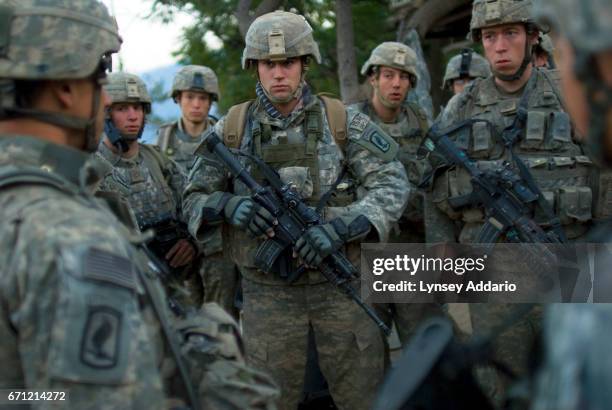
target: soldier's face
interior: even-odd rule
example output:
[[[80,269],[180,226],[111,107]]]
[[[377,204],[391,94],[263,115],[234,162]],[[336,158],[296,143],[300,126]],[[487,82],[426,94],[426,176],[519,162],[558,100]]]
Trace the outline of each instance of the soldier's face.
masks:
[[[506,24],[497,26],[484,28],[482,30],[482,41],[486,57],[490,64],[493,71],[499,73],[506,75],[513,75],[519,68],[524,58],[525,46],[526,41],[534,42],[537,35],[536,33],[533,38],[528,38],[527,33],[523,24]]]
[[[370,82],[374,90],[374,98],[378,98],[384,105],[390,108],[396,108],[400,106],[405,99],[411,87],[410,80],[410,76],[407,72],[390,67],[385,66],[381,66],[378,71],[378,75],[374,75],[370,78]]]
[[[182,91],[179,96],[178,102],[184,119],[190,122],[198,124],[206,121],[210,109],[211,99],[209,93],[194,91]]]
[[[114,125],[123,136],[136,138],[140,130],[144,123],[144,111],[141,103],[118,103],[112,105],[110,109],[110,117]]]
[[[298,89],[302,75],[302,63],[300,59],[296,58],[290,58],[283,61],[258,60],[257,70],[260,82],[267,92],[274,97],[282,100],[290,97]]]

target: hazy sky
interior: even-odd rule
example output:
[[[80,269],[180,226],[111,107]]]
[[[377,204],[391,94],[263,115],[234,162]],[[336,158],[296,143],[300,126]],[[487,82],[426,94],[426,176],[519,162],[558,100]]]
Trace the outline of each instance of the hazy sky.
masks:
[[[170,25],[154,19],[145,19],[150,13],[153,0],[101,0],[110,9],[117,19],[120,34],[123,40],[119,58],[114,56],[115,69],[117,68],[118,60],[122,60],[125,72],[141,73],[150,69],[169,65],[177,61],[170,54],[179,48],[182,27],[189,26],[195,18],[186,13],[177,13],[174,21]]]

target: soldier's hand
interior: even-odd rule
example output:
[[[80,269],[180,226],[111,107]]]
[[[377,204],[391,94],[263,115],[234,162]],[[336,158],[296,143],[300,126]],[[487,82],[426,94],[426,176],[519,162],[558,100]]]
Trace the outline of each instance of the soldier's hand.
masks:
[[[174,244],[174,245],[168,252],[165,257],[171,267],[174,268],[184,266],[192,262],[196,254],[196,250],[194,246],[191,242],[186,239],[181,239]]]
[[[233,196],[227,203],[224,208],[224,215],[228,223],[242,230],[248,230],[255,238],[265,234],[270,237],[274,237],[274,226],[278,223],[268,211],[255,202],[249,196]]]
[[[344,242],[340,237],[333,226],[329,223],[321,225],[310,227],[296,242],[294,253],[298,254],[307,266],[318,266],[322,261],[326,257],[334,252],[342,246]]]

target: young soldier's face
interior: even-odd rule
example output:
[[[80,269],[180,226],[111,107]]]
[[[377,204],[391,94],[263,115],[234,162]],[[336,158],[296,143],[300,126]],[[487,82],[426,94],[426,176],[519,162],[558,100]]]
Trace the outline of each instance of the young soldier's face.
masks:
[[[296,58],[291,58],[281,61],[259,60],[257,67],[259,79],[262,85],[269,94],[280,100],[286,99],[293,95],[299,86],[302,75],[302,64],[300,59]]]
[[[384,66],[380,66],[378,73],[373,75],[370,79],[370,82],[374,90],[374,98],[378,98],[386,107],[393,108],[399,107],[405,99],[411,87],[410,80],[410,76],[407,72],[390,67]]]
[[[178,101],[183,118],[190,122],[198,124],[206,121],[210,109],[211,101],[210,95],[206,92],[192,91],[182,91],[179,96]]]
[[[144,123],[144,111],[141,103],[118,103],[112,105],[110,109],[110,117],[114,125],[123,137],[132,137],[136,139],[140,130]]]
[[[506,75],[511,75],[515,73],[521,65],[524,58],[525,48],[525,42],[530,40],[523,24],[506,24],[502,25],[484,28],[481,31],[485,56],[489,62],[493,71],[499,73]]]

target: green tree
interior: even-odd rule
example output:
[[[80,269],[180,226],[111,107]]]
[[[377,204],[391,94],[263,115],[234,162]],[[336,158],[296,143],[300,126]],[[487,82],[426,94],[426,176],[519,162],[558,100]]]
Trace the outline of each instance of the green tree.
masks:
[[[337,74],[338,69],[336,39],[335,2],[328,0],[264,0],[251,2],[247,0],[154,0],[154,15],[171,23],[174,12],[179,9],[186,10],[198,16],[196,25],[185,28],[182,43],[176,54],[182,63],[207,65],[217,72],[220,82],[222,97],[220,108],[225,110],[234,104],[255,97],[254,88],[255,72],[251,70],[247,71],[241,69],[240,62],[244,45],[242,33],[256,16],[279,8],[303,14],[311,24],[322,55],[322,64],[313,64],[307,77],[315,92],[323,91],[338,95],[340,90]],[[395,31],[393,26],[387,23],[389,11],[388,0],[357,0],[352,2],[352,8],[356,62],[356,71],[367,58],[371,49],[381,42],[394,39]],[[221,48],[212,48],[203,40],[206,33],[212,33],[221,41]]]

